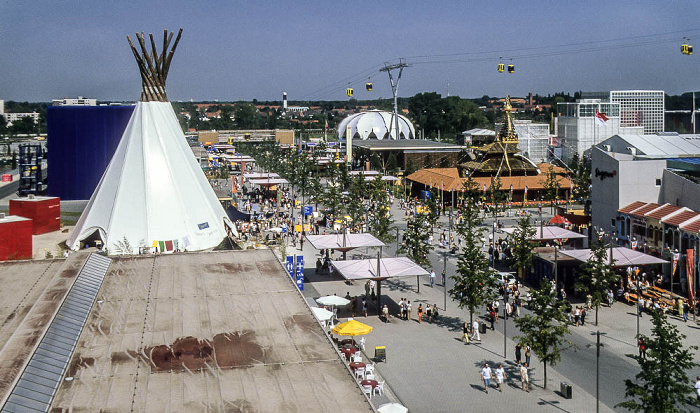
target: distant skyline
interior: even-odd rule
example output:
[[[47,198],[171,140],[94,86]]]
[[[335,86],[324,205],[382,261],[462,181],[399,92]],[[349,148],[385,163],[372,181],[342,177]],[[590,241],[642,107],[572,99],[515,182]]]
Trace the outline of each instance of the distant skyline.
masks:
[[[123,1],[119,2],[79,1],[50,1],[14,2],[0,0],[0,99],[22,101],[49,101],[54,98],[85,96],[99,100],[132,101],[139,99],[141,80],[126,38],[141,30],[162,39],[163,30],[185,29],[173,60],[166,88],[170,100],[280,100],[284,90],[291,100],[344,100],[346,87],[354,87],[356,99],[391,98],[388,75],[377,70],[386,62],[394,63],[404,56],[412,66],[404,70],[398,93],[404,98],[423,92],[457,95],[466,98],[560,92],[650,89],[676,94],[700,89],[700,6],[694,1],[611,1],[567,2],[535,1],[524,2],[456,1],[349,2],[213,1]],[[679,52],[683,37],[690,37],[698,52],[688,57]],[[515,74],[496,73],[499,55],[504,63],[515,63]],[[366,92],[363,85],[369,80],[374,84],[373,92]]]

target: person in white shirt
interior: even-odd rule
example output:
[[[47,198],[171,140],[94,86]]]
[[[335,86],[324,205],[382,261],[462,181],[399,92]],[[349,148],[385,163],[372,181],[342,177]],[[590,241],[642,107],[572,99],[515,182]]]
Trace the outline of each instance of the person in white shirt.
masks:
[[[700,402],[700,376],[697,376],[696,378],[696,382],[694,387],[697,393],[697,401]]]
[[[529,392],[529,381],[528,368],[527,370],[528,363],[524,363],[520,365],[520,373],[522,386],[522,390],[527,390],[525,391]]]
[[[487,362],[483,368],[482,367],[481,374],[481,378],[483,381],[484,385],[485,393],[488,393],[488,389],[490,386],[490,380],[492,376],[492,372]]]
[[[501,364],[499,364],[498,367],[495,372],[496,377],[496,381],[499,392],[502,392],[502,383],[504,382],[505,376],[505,371]]]
[[[472,325],[473,329],[473,331],[471,339],[481,341],[479,330],[479,322],[478,320],[474,320]]]

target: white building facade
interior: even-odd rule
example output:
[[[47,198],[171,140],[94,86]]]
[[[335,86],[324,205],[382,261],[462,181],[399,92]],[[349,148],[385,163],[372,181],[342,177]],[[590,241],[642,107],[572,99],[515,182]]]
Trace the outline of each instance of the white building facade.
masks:
[[[76,98],[53,99],[53,106],[96,106],[97,104],[96,99],[85,98],[81,96]]]
[[[664,91],[640,90],[628,90],[624,91],[611,91],[609,98],[611,103],[620,103],[620,118],[621,126],[626,127],[643,127],[643,134],[654,134],[664,131],[664,119],[665,97]]]
[[[576,102],[570,103],[561,103],[557,105],[558,116],[556,133],[561,150],[563,160],[569,162],[576,153],[580,156],[594,145],[620,132],[620,103],[603,102],[599,99],[581,99]],[[605,115],[608,120],[603,123],[595,119],[595,111]]]
[[[530,120],[514,120],[513,124],[519,138],[519,142],[518,147],[524,155],[536,163],[544,162],[548,159],[549,137],[549,125],[541,123],[534,123]],[[496,123],[496,135],[504,125],[502,123]]]

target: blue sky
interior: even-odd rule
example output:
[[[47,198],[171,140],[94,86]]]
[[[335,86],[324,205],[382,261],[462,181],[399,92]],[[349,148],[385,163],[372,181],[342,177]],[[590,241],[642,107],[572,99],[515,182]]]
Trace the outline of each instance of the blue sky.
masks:
[[[465,97],[516,95],[620,89],[660,89],[672,94],[700,89],[700,7],[696,1],[409,1],[202,1],[37,1],[23,2],[0,0],[0,100],[48,101],[53,98],[83,96],[106,100],[137,100],[140,94],[140,76],[125,37],[140,30],[161,37],[164,29],[184,28],[183,37],[172,63],[167,88],[170,100],[278,100],[285,90],[291,99],[345,100],[345,87],[355,87],[357,99],[392,96],[387,75],[377,71],[384,62],[395,62],[403,56],[414,66],[406,68],[399,89],[401,97],[423,92],[448,93]],[[678,50],[684,36],[695,38],[696,55],[682,56]],[[495,69],[500,57],[516,65],[516,74],[498,74]],[[363,90],[369,75],[375,87],[371,94]]]

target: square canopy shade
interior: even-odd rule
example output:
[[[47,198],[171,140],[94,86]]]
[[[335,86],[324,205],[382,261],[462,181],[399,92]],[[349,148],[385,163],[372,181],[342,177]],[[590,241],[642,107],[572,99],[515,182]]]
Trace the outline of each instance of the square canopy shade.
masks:
[[[668,261],[631,249],[623,247],[613,248],[613,266],[619,267],[668,263]],[[561,250],[560,252],[565,255],[569,256],[583,262],[587,261],[592,257],[592,253],[590,249],[582,249],[578,250]]]
[[[286,179],[280,178],[263,178],[259,179],[249,179],[248,182],[252,184],[255,184],[261,186],[272,186],[284,184],[288,184],[289,183]]]
[[[255,163],[255,159],[251,157],[245,156],[229,156],[224,158],[229,162],[240,163],[244,163],[242,162],[251,163]]]
[[[341,251],[347,251],[355,248],[364,247],[381,247],[386,245],[384,243],[372,235],[367,233],[347,233],[343,234],[317,235],[307,235],[306,237],[310,244],[316,249],[335,249]]]
[[[255,172],[253,173],[244,173],[243,176],[244,178],[249,179],[272,178],[279,178],[279,174],[269,172],[265,173]]]
[[[541,228],[538,226],[533,228],[536,230],[531,239],[534,241],[540,241],[569,239],[586,238],[586,236],[557,226],[545,226]],[[513,234],[514,232],[518,231],[518,227],[512,227],[508,228],[504,228],[503,231],[509,234]]]
[[[393,176],[388,175],[386,176],[381,176],[381,180],[384,181],[398,181],[398,178]],[[370,176],[365,176],[364,179],[366,181],[373,181],[378,178],[378,175],[372,175]]]
[[[352,260],[344,261],[332,261],[331,264],[346,280],[357,280],[377,278],[381,279],[395,277],[428,275],[427,271],[406,257],[396,257],[392,258],[381,258],[379,265],[379,274],[377,266],[377,259]]]

